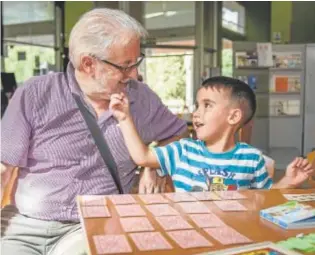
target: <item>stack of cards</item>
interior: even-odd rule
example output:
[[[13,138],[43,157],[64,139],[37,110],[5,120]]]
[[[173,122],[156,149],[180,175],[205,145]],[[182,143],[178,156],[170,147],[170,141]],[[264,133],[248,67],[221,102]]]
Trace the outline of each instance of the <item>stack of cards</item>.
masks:
[[[128,253],[132,252],[132,249],[129,244],[126,237],[123,235],[100,235],[96,236],[93,236],[94,243],[96,248],[97,254],[111,254]]]
[[[227,226],[222,226],[224,227],[210,228],[205,228],[204,230],[212,237],[224,245],[236,244],[243,243],[249,243],[253,241],[249,239],[245,236],[241,234],[232,228]]]
[[[169,243],[162,235],[161,233],[157,232],[147,232],[145,233],[133,233],[129,235],[137,247],[140,251],[165,250],[168,250],[173,248]]]
[[[82,216],[85,218],[94,218],[107,217],[111,217],[111,215],[107,207],[105,206],[83,206],[82,209]]]
[[[237,201],[214,201],[215,205],[217,205],[221,210],[226,211],[247,211],[247,208],[245,207]]]
[[[158,223],[160,224],[163,229],[167,231],[172,230],[188,229],[192,229],[193,227],[186,221],[180,216],[161,216],[155,218]]]
[[[195,230],[179,230],[181,231],[177,231],[167,232],[167,233],[180,247],[185,249],[190,248],[206,247],[210,247],[214,245],[210,242],[203,236]]]
[[[300,202],[304,202],[315,201],[315,193],[311,193],[309,194],[283,194],[283,195],[287,200],[291,200]]]

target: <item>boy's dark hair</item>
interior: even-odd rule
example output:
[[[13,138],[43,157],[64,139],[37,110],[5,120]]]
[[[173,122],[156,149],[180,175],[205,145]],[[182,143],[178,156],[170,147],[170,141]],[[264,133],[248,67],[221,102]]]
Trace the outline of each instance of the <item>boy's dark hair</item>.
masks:
[[[244,118],[242,122],[243,125],[247,124],[253,117],[255,113],[256,109],[256,97],[252,89],[244,82],[237,79],[223,76],[212,77],[207,79],[202,83],[202,87],[207,88],[215,88],[222,89],[220,88],[226,89],[231,91],[231,96],[232,100],[236,100],[241,106],[244,114]]]

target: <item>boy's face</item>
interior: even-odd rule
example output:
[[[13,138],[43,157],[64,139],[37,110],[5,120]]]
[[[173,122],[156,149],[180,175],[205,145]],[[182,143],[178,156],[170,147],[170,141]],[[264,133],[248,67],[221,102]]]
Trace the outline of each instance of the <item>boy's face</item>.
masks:
[[[193,125],[197,135],[198,139],[205,141],[212,141],[220,137],[227,129],[239,124],[242,116],[241,110],[233,104],[229,90],[224,89],[212,88],[201,88],[197,93],[196,108],[193,114]]]

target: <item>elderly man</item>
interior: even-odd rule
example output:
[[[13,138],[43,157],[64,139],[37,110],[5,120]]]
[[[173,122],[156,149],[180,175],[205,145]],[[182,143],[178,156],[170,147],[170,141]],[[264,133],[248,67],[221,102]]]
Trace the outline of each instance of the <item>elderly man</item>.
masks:
[[[111,93],[126,93],[129,98],[132,114],[142,139],[148,143],[155,141],[167,142],[186,132],[186,125],[169,111],[147,85],[137,81],[137,68],[145,56],[140,51],[140,40],[146,33],[142,26],[132,18],[121,11],[108,9],[95,9],[82,16],[71,32],[69,42],[69,54],[70,62],[65,73],[57,73],[32,78],[16,91],[2,121],[1,173],[8,176],[14,167],[20,167],[15,198],[16,206],[5,207],[2,211],[1,229],[2,235],[2,255],[37,255],[44,254],[55,255],[68,254],[75,255],[85,253],[75,200],[78,194],[111,194],[118,193],[117,187],[101,156],[74,98],[78,98],[83,105],[94,118],[106,140],[117,166],[119,177],[124,193],[129,193],[134,182],[136,166],[130,157],[118,125],[108,108]]]

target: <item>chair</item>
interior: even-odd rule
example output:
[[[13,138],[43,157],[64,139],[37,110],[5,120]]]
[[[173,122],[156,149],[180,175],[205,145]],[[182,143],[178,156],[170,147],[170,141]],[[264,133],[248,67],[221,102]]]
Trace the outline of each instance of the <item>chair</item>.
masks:
[[[253,126],[253,120],[251,120],[251,121],[241,128],[239,129],[238,134],[238,138],[239,142],[243,142],[249,144],[251,143],[252,132]]]
[[[263,155],[263,157],[266,163],[266,167],[270,178],[273,178],[274,174],[275,166],[275,161],[271,158],[265,155]]]
[[[315,150],[307,154],[307,158],[310,163],[312,163],[312,164],[315,169]],[[309,185],[313,188],[315,188],[315,173],[314,175],[310,177],[308,181]]]
[[[5,207],[7,205],[13,204],[14,202],[14,195],[16,188],[16,182],[18,174],[18,169],[17,167],[13,169],[10,178],[9,176],[9,180],[3,192],[3,194],[1,202],[1,208]]]

